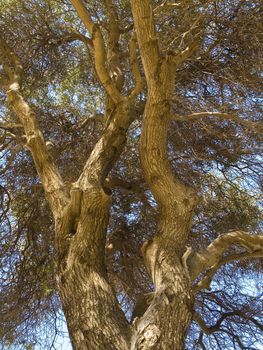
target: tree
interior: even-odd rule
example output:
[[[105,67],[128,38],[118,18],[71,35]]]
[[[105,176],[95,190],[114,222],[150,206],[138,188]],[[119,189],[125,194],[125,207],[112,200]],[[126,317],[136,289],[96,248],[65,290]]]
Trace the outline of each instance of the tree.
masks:
[[[26,338],[32,329],[58,311],[61,301],[73,349],[179,349],[216,348],[255,349],[259,343],[258,332],[263,329],[259,318],[260,300],[249,293],[240,293],[242,275],[248,270],[254,282],[262,264],[263,238],[260,234],[259,173],[261,160],[259,144],[262,127],[259,123],[260,109],[260,3],[256,1],[195,1],[175,2],[142,0],[136,1],[33,0],[29,4],[16,0],[1,3],[1,35],[0,39],[2,120],[2,178],[1,183],[2,213],[2,289],[1,306],[4,317],[1,337],[5,347],[14,344],[33,346]]]

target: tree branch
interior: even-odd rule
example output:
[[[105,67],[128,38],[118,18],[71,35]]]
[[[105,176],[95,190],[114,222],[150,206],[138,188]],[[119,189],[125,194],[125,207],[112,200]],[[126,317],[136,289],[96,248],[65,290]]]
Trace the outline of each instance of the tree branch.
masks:
[[[104,87],[109,95],[116,104],[119,103],[122,99],[121,95],[112,79],[111,79],[105,64],[106,60],[107,61],[106,57],[105,48],[104,42],[102,34],[98,25],[94,23],[91,17],[82,1],[83,0],[71,0],[71,2],[78,14],[80,18],[91,35],[94,48],[94,52],[95,64],[96,71],[101,82]]]
[[[22,124],[14,123],[4,123],[0,122],[0,129],[6,129],[4,130],[8,129],[19,128],[23,128],[23,125]]]
[[[5,72],[6,72],[8,76],[10,81],[12,81],[12,84],[17,88],[21,82],[22,77],[23,67],[21,63],[19,58],[13,51],[1,36],[0,37],[0,49],[2,52],[4,60],[3,64]]]
[[[112,0],[104,0],[106,4],[107,9],[109,16],[109,24],[110,40],[112,44],[114,44],[118,43],[119,39],[120,33],[119,27],[117,14],[115,10],[114,3],[113,5]]]
[[[131,101],[139,94],[142,89],[143,85],[143,81],[142,78],[138,64],[136,50],[136,41],[137,43],[136,35],[134,34],[131,39],[129,43],[130,59],[131,71],[132,69],[133,76],[135,80],[135,84],[134,88],[131,92],[129,96],[129,100]]]
[[[87,46],[89,46],[93,48],[93,43],[92,39],[91,39],[85,35],[79,32],[78,30],[71,26],[59,25],[58,24],[58,28],[62,31],[61,39],[60,37],[57,42],[58,44],[70,42],[77,40],[82,42]]]
[[[90,188],[92,185],[100,189],[103,184],[105,179],[115,162],[121,153],[126,142],[126,133],[132,121],[130,107],[129,103],[126,101],[116,107],[113,112],[108,125],[105,129],[100,139],[95,146],[85,165],[82,173],[77,182],[79,187],[83,190]]]
[[[196,113],[190,114],[186,116],[174,115],[170,118],[173,120],[178,121],[191,121],[198,120],[205,117],[216,117],[220,119],[232,121],[245,126],[253,131],[256,131],[260,133],[263,133],[263,126],[258,123],[251,122],[243,119],[237,116],[237,115],[225,113],[217,112],[199,112],[201,113]]]
[[[115,81],[117,89],[121,91],[124,81],[124,77],[123,73],[120,59],[121,53],[120,49],[121,45],[119,43],[120,35],[120,31],[117,12],[115,6],[111,0],[104,0],[107,10],[109,18],[109,39],[107,47],[107,56],[110,69],[111,78]]]
[[[193,320],[198,324],[204,333],[209,335],[215,332],[216,332],[220,331],[220,327],[223,321],[228,317],[238,315],[238,313],[233,311],[234,312],[223,313],[213,326],[207,326],[205,322],[200,315],[196,312],[194,312],[193,316]]]
[[[80,33],[76,30],[72,28],[70,28],[71,32],[66,33],[62,39],[62,42],[71,42],[77,40],[83,42],[86,46],[90,46],[93,47],[93,41],[84,35]]]
[[[181,2],[177,3],[165,3],[167,2],[163,3],[162,4],[157,6],[154,10],[154,14],[158,14],[164,11],[167,11],[177,9],[181,7],[182,5],[182,3]]]
[[[201,331],[198,338],[197,343],[198,344],[199,344],[202,350],[206,350],[206,347],[203,342],[203,336],[204,332],[202,331]]]
[[[151,1],[147,0],[140,0],[142,1],[133,0],[131,3],[132,9],[135,25],[136,35],[138,39],[143,63],[147,80],[151,79],[154,75],[158,66],[159,60],[159,51],[158,42],[155,30],[153,19],[153,13]]]
[[[15,146],[10,152],[11,154],[4,166],[3,169],[0,170],[0,175],[1,175],[5,174],[8,169],[9,169],[16,157],[16,156],[23,147],[21,144],[19,144]]]
[[[22,77],[23,68],[19,58],[4,40],[0,36],[0,49],[6,61],[4,65],[4,68],[9,78],[9,84],[7,92],[7,99],[10,106],[18,117],[24,129],[27,142],[26,147],[30,150],[36,166],[37,171],[40,177],[49,203],[54,216],[59,216],[62,210],[69,200],[65,185],[49,153],[42,133],[39,127],[35,113],[24,99],[20,91],[20,85]]]
[[[78,186],[84,190],[95,186],[97,189],[103,187],[104,181],[109,172],[121,153],[126,140],[126,133],[132,121],[132,102],[141,89],[141,79],[139,70],[136,60],[136,49],[134,41],[131,45],[131,61],[132,70],[136,80],[135,87],[128,98],[121,95],[121,90],[123,83],[123,76],[121,70],[119,41],[120,33],[117,15],[112,0],[103,0],[105,1],[109,17],[109,41],[107,50],[108,62],[109,63],[111,78],[105,66],[106,56],[103,38],[100,29],[92,20],[87,10],[81,0],[71,0],[72,3],[86,27],[92,35],[95,54],[95,64],[98,75],[103,84],[108,78],[105,88],[108,94],[107,98],[104,131],[100,139],[95,146],[90,156],[85,165],[82,173],[77,182]]]
[[[207,284],[219,267],[228,262],[240,258],[242,259],[250,257],[253,258],[263,257],[263,235],[250,235],[249,233],[242,231],[235,231],[221,235],[217,238],[201,253],[196,253],[190,257],[188,263],[190,275],[193,281],[199,274],[204,272],[208,269],[210,269],[207,278],[202,281],[195,287],[195,291],[199,290],[207,286]],[[238,246],[243,248],[247,251],[239,254],[232,254],[227,256],[223,256],[226,252],[232,245]]]
[[[101,114],[99,113],[97,114],[87,118],[82,121],[77,125],[76,125],[74,129],[77,130],[79,130],[83,128],[89,123],[93,121],[98,122],[103,124],[104,122],[104,114]]]
[[[137,38],[139,46],[147,82],[148,92],[146,107],[144,111],[140,147],[140,156],[142,168],[145,179],[157,202],[160,212],[160,219],[158,227],[158,245],[162,244],[167,241],[174,242],[180,256],[182,252],[188,233],[188,226],[192,219],[193,211],[197,200],[193,189],[182,183],[175,175],[171,168],[168,157],[167,150],[167,134],[170,122],[169,114],[170,115],[176,70],[176,66],[169,55],[163,58],[159,53],[158,42],[157,36],[155,31],[151,1],[147,0],[139,1],[135,0],[131,2]],[[151,267],[155,266],[153,262],[154,258],[150,248],[154,246],[149,244],[145,250],[145,257],[148,251],[149,261],[151,261]],[[181,218],[186,224],[180,222]],[[180,219],[174,221],[175,217]]]
[[[198,37],[196,40],[192,42],[182,51],[178,53],[173,55],[173,62],[177,65],[181,64],[182,63],[188,59],[194,52],[197,48],[199,43]]]
[[[106,178],[105,183],[106,186],[110,188],[120,188],[124,190],[133,192],[134,193],[139,193],[143,192],[143,188],[142,183],[141,181],[128,182],[120,178]]]
[[[216,332],[221,330],[220,327],[224,320],[229,317],[237,316],[242,318],[253,323],[262,331],[263,329],[263,325],[255,319],[245,314],[243,310],[234,310],[232,311],[226,312],[222,314],[221,315],[221,316],[216,322],[213,326],[207,326],[205,322],[200,315],[196,312],[194,312],[193,316],[193,320],[199,325],[203,332],[209,335]]]
[[[240,260],[254,258],[262,258],[263,256],[263,252],[259,251],[255,251],[257,252],[246,252],[238,254],[231,254],[228,256],[221,259],[218,263],[214,265],[209,269],[205,272],[205,276],[197,283],[193,286],[193,292],[197,293],[199,291],[203,289],[210,289],[210,285],[215,274],[221,266],[222,266],[228,263],[236,260]]]

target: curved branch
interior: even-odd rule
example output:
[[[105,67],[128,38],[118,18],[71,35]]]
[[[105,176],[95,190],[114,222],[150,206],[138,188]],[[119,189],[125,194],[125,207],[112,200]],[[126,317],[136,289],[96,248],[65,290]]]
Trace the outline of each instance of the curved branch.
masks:
[[[256,258],[262,258],[263,256],[263,252],[259,251],[255,251],[257,252],[246,252],[238,254],[232,254],[224,258],[218,262],[219,263],[214,265],[209,269],[207,270],[204,277],[197,283],[193,286],[193,292],[197,292],[203,289],[209,289],[213,278],[215,274],[221,266],[222,266],[230,262],[237,260],[249,259]]]
[[[209,335],[215,332],[217,332],[221,330],[220,327],[223,321],[228,317],[239,315],[239,314],[238,310],[237,312],[232,311],[232,312],[223,313],[213,326],[207,326],[205,322],[200,315],[196,312],[194,312],[193,316],[193,320],[198,324],[204,333]]]
[[[198,112],[200,113],[196,113],[190,114],[186,116],[173,115],[171,119],[177,121],[190,121],[199,120],[200,118],[209,117],[216,117],[220,119],[233,121],[250,129],[253,131],[256,131],[260,133],[263,133],[263,126],[258,123],[251,122],[243,119],[237,116],[237,115],[225,113],[217,112]]]
[[[67,42],[71,42],[76,40],[80,41],[86,45],[86,46],[90,46],[93,47],[93,43],[91,39],[90,39],[84,35],[80,33],[76,30],[72,28],[70,28],[71,32],[66,33],[62,39],[63,44],[64,43]]]
[[[204,333],[209,335],[216,332],[221,331],[220,327],[224,320],[229,317],[237,316],[245,319],[246,320],[251,322],[256,326],[262,331],[263,329],[263,325],[255,319],[252,317],[247,315],[241,310],[234,310],[227,312],[223,313],[213,326],[207,326],[207,325],[200,315],[196,312],[193,313],[193,319],[200,327]]]
[[[121,95],[113,81],[110,77],[109,73],[106,67],[105,62],[107,62],[104,42],[102,34],[98,25],[94,23],[91,17],[82,1],[83,0],[71,0],[71,2],[78,14],[80,18],[89,32],[92,36],[92,40],[94,47],[94,51],[95,65],[96,71],[101,82],[104,87],[109,95],[116,104],[119,103],[122,99]]]
[[[132,339],[132,349],[138,348],[149,349],[156,341],[160,334],[172,333],[176,326],[178,334],[184,334],[191,320],[192,298],[189,278],[181,260],[181,256],[188,236],[194,210],[197,200],[194,190],[181,182],[175,175],[170,165],[167,151],[168,145],[167,137],[169,128],[172,100],[174,89],[176,66],[169,55],[164,58],[159,54],[158,42],[153,21],[152,1],[146,0],[141,1],[133,0],[131,3],[137,37],[148,87],[148,95],[143,117],[140,145],[140,159],[144,177],[158,205],[160,215],[158,223],[157,234],[150,240],[144,243],[142,247],[142,252],[145,264],[151,274],[155,289],[155,295],[151,304],[136,324]],[[172,348],[176,341],[171,339],[166,342],[167,348]],[[164,317],[168,317],[171,321],[168,325],[164,325],[161,321]],[[183,316],[178,326],[177,313]],[[149,336],[145,336],[145,329],[151,330]],[[176,300],[169,304],[169,299]],[[180,300],[180,304],[176,303]]]
[[[4,68],[9,78],[9,84],[7,92],[7,99],[11,109],[16,113],[24,129],[27,142],[26,146],[30,151],[34,160],[38,174],[40,177],[45,190],[47,199],[55,216],[59,216],[62,210],[69,200],[65,185],[58,171],[48,150],[42,133],[39,127],[35,113],[24,99],[20,91],[20,85],[22,78],[23,67],[19,58],[6,42],[0,37],[0,49],[6,61]]]
[[[253,258],[263,257],[263,235],[250,235],[249,233],[242,231],[233,231],[220,236],[213,241],[202,253],[196,253],[190,257],[188,263],[190,275],[193,281],[199,274],[204,272],[209,269],[207,280],[201,281],[196,287],[196,291],[207,286],[207,281],[209,281],[209,276],[212,278],[217,269],[224,264],[230,261],[235,260],[241,258],[241,259],[249,257]],[[233,245],[238,246],[243,248],[247,251],[239,254],[232,254],[224,257],[225,252]]]
[[[6,129],[4,130],[8,129],[19,128],[23,128],[23,125],[22,124],[12,123],[4,123],[0,122],[0,129]]]

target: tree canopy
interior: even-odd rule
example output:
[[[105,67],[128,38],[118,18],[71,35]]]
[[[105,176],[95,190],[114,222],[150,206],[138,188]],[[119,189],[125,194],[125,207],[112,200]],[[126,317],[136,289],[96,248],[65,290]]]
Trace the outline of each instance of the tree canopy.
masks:
[[[117,0],[92,1],[44,0],[1,0],[0,5],[0,137],[1,142],[0,221],[1,242],[0,249],[1,286],[0,293],[1,326],[0,335],[2,349],[33,349],[37,345],[44,349],[55,348],[54,340],[61,326],[62,310],[57,288],[56,272],[57,268],[54,219],[51,212],[54,201],[44,190],[39,176],[42,170],[32,158],[32,147],[29,140],[30,130],[22,124],[9,96],[11,76],[20,84],[20,92],[44,137],[49,160],[56,165],[68,190],[82,174],[86,163],[99,140],[110,130],[120,96],[124,96],[129,102],[130,120],[122,127],[128,139],[118,142],[112,137],[112,148],[106,156],[115,159],[102,170],[103,190],[111,197],[110,212],[105,248],[107,274],[121,307],[130,322],[137,298],[154,290],[154,284],[146,267],[141,248],[144,242],[153,238],[156,232],[160,207],[154,191],[140,164],[140,146],[143,122],[142,118],[149,95],[149,82],[152,75],[158,76],[158,64],[155,73],[144,68],[155,64],[153,55],[146,56],[149,46],[141,44],[135,14],[136,1]],[[261,89],[262,77],[262,16],[260,1],[232,0],[190,0],[175,2],[150,0],[156,37],[150,38],[153,42],[158,41],[158,56],[163,60],[176,60],[175,82],[171,84],[172,99],[168,101],[170,118],[166,144],[169,163],[178,180],[196,191],[198,200],[185,249],[190,246],[193,251],[206,251],[212,254],[214,260],[204,271],[196,269],[193,287],[195,294],[194,314],[185,345],[187,349],[260,349],[262,345],[262,290],[259,283],[262,278],[262,245],[254,242],[262,229],[262,203],[260,199],[262,184],[262,156],[260,146],[263,128],[260,122],[262,103]],[[88,20],[80,15],[76,3],[82,4],[89,14]],[[232,232],[240,232],[239,239],[233,238]],[[251,233],[251,243],[246,233]]]

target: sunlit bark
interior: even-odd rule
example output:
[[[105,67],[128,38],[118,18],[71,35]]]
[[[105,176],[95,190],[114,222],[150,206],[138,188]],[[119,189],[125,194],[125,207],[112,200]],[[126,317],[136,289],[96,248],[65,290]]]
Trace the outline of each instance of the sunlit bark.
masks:
[[[252,130],[262,132],[258,125],[228,113],[212,112],[193,113],[186,116],[175,115],[172,108],[177,68],[193,55],[199,43],[199,37],[193,37],[186,47],[175,52],[161,52],[158,36],[155,29],[154,16],[169,8],[179,8],[182,3],[158,5],[153,11],[151,0],[132,0],[131,4],[135,30],[129,39],[130,76],[134,77],[134,84],[125,90],[125,75],[122,69],[122,54],[119,43],[121,36],[118,15],[113,1],[105,0],[105,7],[108,17],[108,44],[104,42],[104,30],[95,22],[83,0],[71,0],[72,5],[89,34],[89,38],[77,32],[65,37],[65,41],[80,40],[92,48],[94,56],[94,66],[99,81],[106,94],[105,113],[98,116],[104,128],[84,166],[79,178],[67,188],[50,153],[34,112],[23,96],[21,88],[23,68],[19,58],[1,37],[0,48],[4,61],[4,69],[8,79],[6,94],[10,109],[17,115],[20,124],[0,124],[3,129],[13,126],[23,128],[26,140],[26,147],[30,151],[54,217],[57,273],[57,285],[73,348],[77,350],[149,350],[184,350],[185,337],[192,318],[201,325],[202,330],[208,334],[216,331],[228,314],[219,319],[214,326],[208,327],[193,309],[195,293],[209,286],[214,275],[220,266],[233,260],[263,256],[262,236],[252,236],[242,231],[231,232],[218,237],[202,252],[194,252],[186,246],[198,200],[195,190],[184,182],[172,171],[168,157],[168,132],[171,120],[188,121],[211,116],[236,122]],[[154,290],[143,312],[129,323],[119,305],[117,297],[109,283],[105,261],[105,250],[110,211],[110,187],[118,186],[133,192],[141,191],[141,184],[125,182],[121,179],[111,179],[107,178],[126,146],[127,133],[134,118],[135,100],[142,89],[143,81],[137,58],[140,53],[147,86],[147,99],[143,115],[140,143],[140,161],[144,180],[158,204],[158,227],[151,240],[145,242],[142,247],[144,262],[151,276]],[[226,253],[232,245],[244,249],[239,253]],[[86,120],[76,127],[81,130],[86,124]],[[202,274],[199,282],[195,284],[195,279]]]

